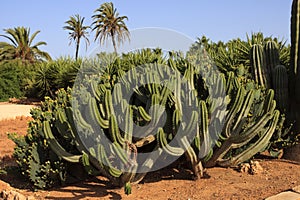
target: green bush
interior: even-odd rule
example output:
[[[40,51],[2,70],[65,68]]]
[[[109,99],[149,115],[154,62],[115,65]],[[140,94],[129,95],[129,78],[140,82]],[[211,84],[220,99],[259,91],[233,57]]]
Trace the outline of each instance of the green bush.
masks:
[[[37,98],[44,99],[45,96],[49,96],[54,97],[56,92],[59,88],[63,88],[72,87],[78,71],[82,62],[81,59],[76,60],[66,57],[68,58],[60,58],[56,60],[52,61],[32,64],[28,63],[26,64],[19,61],[12,61],[0,64],[0,101],[6,101],[10,98],[18,98],[22,97],[33,98]]]
[[[34,78],[35,70],[35,66],[33,65],[27,65],[23,64],[20,62],[16,62],[12,61],[12,62],[5,63],[0,65],[0,101],[6,101],[10,98],[14,97],[17,98],[21,97],[28,96],[32,93]]]
[[[39,91],[36,94],[38,98],[44,99],[45,96],[49,96],[54,97],[55,93],[58,89],[62,88],[66,89],[68,87],[72,87],[78,71],[82,62],[81,59],[76,60],[69,58],[59,58],[59,59],[52,61],[41,63],[38,67],[36,71],[35,76],[34,87],[35,91]]]

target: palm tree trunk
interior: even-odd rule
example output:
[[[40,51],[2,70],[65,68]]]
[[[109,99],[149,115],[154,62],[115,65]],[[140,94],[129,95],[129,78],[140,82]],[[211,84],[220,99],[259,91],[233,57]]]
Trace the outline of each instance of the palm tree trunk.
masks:
[[[115,43],[115,36],[113,32],[111,32],[112,41],[114,49],[114,51],[117,55],[116,41]]]
[[[77,61],[78,57],[79,49],[80,40],[78,37],[76,44],[76,49],[75,58]]]

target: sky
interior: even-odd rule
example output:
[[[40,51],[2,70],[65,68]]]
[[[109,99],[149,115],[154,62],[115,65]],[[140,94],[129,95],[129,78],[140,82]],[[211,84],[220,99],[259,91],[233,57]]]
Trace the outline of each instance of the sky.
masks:
[[[246,39],[246,34],[261,32],[266,36],[273,36],[290,42],[290,17],[292,0],[184,0],[126,0],[113,0],[114,5],[121,16],[126,15],[129,21],[125,21],[128,27],[131,31],[149,27],[171,30],[187,37],[194,41],[199,37],[204,35],[212,41],[216,42],[220,40],[225,42],[232,39],[237,38]],[[94,0],[24,0],[11,0],[7,1],[1,1],[0,24],[0,34],[4,34],[4,29],[17,27],[18,26],[30,27],[31,34],[38,30],[42,31],[36,37],[35,42],[42,41],[48,42],[46,46],[41,46],[40,49],[48,52],[53,58],[57,58],[61,56],[74,56],[75,52],[75,43],[69,45],[68,32],[62,28],[70,16],[77,14],[85,17],[85,25],[91,25],[94,12],[104,1]],[[82,56],[86,55],[96,47],[102,48],[98,41],[94,41],[95,33],[90,32],[89,37],[91,43],[86,51],[84,43],[81,45],[79,54]],[[1,37],[0,41],[7,41],[5,38]],[[146,38],[151,37],[149,33]]]

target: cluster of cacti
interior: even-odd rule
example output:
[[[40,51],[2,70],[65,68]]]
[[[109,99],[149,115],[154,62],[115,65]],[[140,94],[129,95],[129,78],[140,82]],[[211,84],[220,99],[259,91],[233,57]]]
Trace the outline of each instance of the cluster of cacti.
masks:
[[[287,116],[288,122],[294,124],[294,129],[293,133],[297,134],[300,129],[299,116],[299,111],[298,107],[300,104],[300,94],[299,85],[300,81],[299,66],[298,68],[299,62],[300,51],[299,44],[300,44],[299,40],[300,34],[299,30],[300,24],[299,14],[300,2],[299,0],[293,0],[292,4],[291,19],[291,34],[290,63],[289,70],[286,68],[289,66],[285,66],[280,63],[278,48],[274,41],[269,41],[264,44],[263,48],[261,44],[254,44],[251,49],[250,58],[252,70],[252,76],[255,81],[260,85],[266,88],[270,88],[274,89],[275,93],[275,99],[278,105],[278,109],[282,112]]]
[[[250,61],[252,69],[252,76],[256,83],[265,88],[268,89],[272,88],[275,93],[275,99],[277,103],[279,111],[287,114],[289,97],[288,92],[288,80],[287,76],[288,76],[286,67],[280,64],[278,48],[275,42],[270,40],[265,42],[263,47],[261,44],[254,44],[251,49],[250,56]]]
[[[18,149],[16,155],[21,166],[31,170],[27,174],[33,182],[37,179],[41,180],[39,170],[46,169],[59,173],[62,178],[66,175],[68,163],[81,163],[89,174],[100,174],[109,178],[113,185],[125,186],[125,193],[131,193],[130,183],[136,183],[142,180],[147,172],[160,169],[184,154],[186,158],[191,164],[195,177],[199,178],[203,176],[203,166],[234,166],[249,159],[266,148],[278,122],[279,112],[275,108],[274,94],[272,90],[265,91],[260,89],[252,82],[243,83],[231,72],[226,76],[213,67],[212,62],[208,59],[205,51],[201,52],[201,56],[185,58],[173,52],[169,54],[169,58],[163,58],[162,52],[157,49],[152,52],[148,50],[124,55],[107,65],[109,70],[89,73],[90,68],[79,74],[72,91],[59,90],[55,100],[47,98],[41,109],[33,111],[34,120],[30,126],[35,135],[28,134],[26,138],[33,138],[40,141],[37,145],[29,140],[22,144],[16,140],[19,150],[29,145],[26,157],[38,159],[41,155],[31,151],[35,145],[39,148],[44,148],[43,156],[49,156],[51,151],[56,156],[49,162],[50,166],[40,162],[35,169],[29,161],[23,162],[24,157]],[[52,174],[43,172],[46,179]]]

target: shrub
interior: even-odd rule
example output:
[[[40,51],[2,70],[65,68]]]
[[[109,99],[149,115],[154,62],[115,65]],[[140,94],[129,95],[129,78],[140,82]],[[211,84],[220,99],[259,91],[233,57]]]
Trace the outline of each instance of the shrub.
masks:
[[[9,61],[11,62],[1,63],[0,66],[0,101],[6,101],[10,98],[30,97],[34,97],[34,90],[33,86],[36,66],[31,64],[25,64],[19,61]]]

